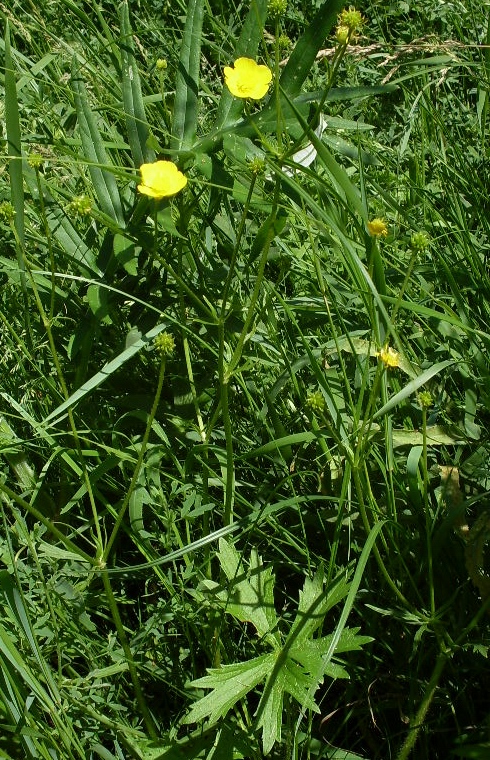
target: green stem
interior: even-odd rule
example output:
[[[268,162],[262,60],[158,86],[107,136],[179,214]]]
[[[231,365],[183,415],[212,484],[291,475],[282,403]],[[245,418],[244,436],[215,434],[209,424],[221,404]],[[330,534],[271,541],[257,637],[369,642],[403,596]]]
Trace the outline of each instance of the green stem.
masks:
[[[243,327],[236,346],[227,368],[224,378],[224,382],[229,382],[240,360],[245,342],[248,336],[250,327],[254,316],[257,303],[261,288],[270,245],[276,234],[274,222],[277,214],[278,202],[278,183],[276,183],[275,193],[272,210],[268,220],[268,228],[257,270],[257,275],[255,284],[247,311]]]
[[[407,760],[409,757],[415,745],[420,731],[424,724],[425,719],[446,664],[448,659],[448,654],[444,651],[439,654],[421,703],[415,717],[410,722],[409,732],[395,760]]]
[[[226,280],[223,291],[221,313],[218,325],[219,341],[218,367],[220,387],[220,403],[225,435],[226,455],[226,471],[224,513],[224,525],[230,525],[233,521],[234,492],[235,484],[232,429],[229,408],[229,380],[225,365],[225,325],[228,294],[234,273],[239,250],[249,212],[251,200],[257,176],[253,174],[241,218]]]
[[[153,403],[147,422],[136,464],[129,487],[115,521],[111,535],[104,550],[101,562],[105,566],[112,547],[117,536],[133,493],[138,481],[154,419],[159,405],[162,390],[166,364],[165,357],[162,357],[155,396]]]
[[[107,573],[103,573],[102,576],[105,590],[111,615],[115,625],[119,641],[123,649],[130,675],[133,685],[136,698],[146,729],[151,739],[155,740],[159,738],[156,728],[150,713],[143,694],[132,652],[122,622],[114,595],[111,586],[109,577]]]
[[[220,401],[225,435],[226,455],[226,470],[224,514],[224,526],[230,525],[233,521],[234,490],[235,482],[233,447],[233,439],[231,422],[229,408],[229,380],[226,375],[226,371],[224,359],[224,323],[220,320],[219,327],[219,359]]]
[[[386,582],[400,602],[405,608],[413,612],[415,611],[410,603],[396,585],[389,574],[379,552],[375,543],[372,550],[381,573]],[[368,519],[366,507],[364,499],[364,490],[360,479],[357,462],[354,462],[352,466],[352,472],[355,485],[361,518],[367,535],[371,533],[371,526]]]
[[[422,457],[423,479],[423,492],[424,508],[426,528],[427,557],[428,561],[428,578],[430,594],[430,608],[432,617],[435,617],[435,593],[433,577],[433,565],[432,546],[431,527],[429,509],[429,500],[428,496],[429,486],[427,450],[427,410],[425,406],[422,409],[422,424],[423,444]]]
[[[248,214],[250,208],[250,204],[257,177],[254,173],[252,177],[238,228],[235,244],[231,258],[228,272],[223,291],[222,301],[221,318],[223,319],[226,312],[226,304],[229,290],[234,273],[239,249],[243,235]]]
[[[401,287],[391,315],[391,323],[394,327],[396,317],[399,309],[414,267],[417,255],[417,251],[413,249],[409,263],[408,268],[406,273]]]
[[[55,263],[52,242],[51,233],[45,211],[44,195],[43,194],[39,169],[36,165],[35,171],[39,200],[44,229],[48,249],[50,265],[51,281],[51,291],[49,315],[50,323],[53,319],[54,313],[56,286],[55,277]]]
[[[49,532],[59,540],[69,550],[91,565],[99,565],[98,560],[94,560],[93,557],[82,550],[66,536],[47,518],[37,509],[22,498],[6,485],[0,481],[0,491],[4,493],[13,501],[27,513],[29,514],[46,527]]]

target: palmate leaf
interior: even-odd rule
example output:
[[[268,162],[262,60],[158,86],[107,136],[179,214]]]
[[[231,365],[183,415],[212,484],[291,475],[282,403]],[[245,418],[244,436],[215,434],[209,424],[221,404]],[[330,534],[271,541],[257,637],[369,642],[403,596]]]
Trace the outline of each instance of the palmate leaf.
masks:
[[[210,592],[228,614],[240,621],[253,623],[263,643],[274,650],[270,653],[241,663],[225,665],[218,669],[209,669],[207,675],[192,682],[190,686],[213,690],[194,704],[185,720],[186,724],[208,719],[210,726],[225,717],[230,709],[263,681],[264,685],[254,719],[254,729],[262,732],[263,755],[268,754],[276,742],[280,741],[285,695],[289,695],[305,710],[319,711],[314,699],[314,694],[326,675],[332,678],[349,678],[346,668],[331,659],[339,653],[358,649],[372,638],[358,635],[358,629],[345,629],[345,621],[340,630],[320,638],[313,638],[315,631],[321,626],[328,611],[345,598],[352,595],[351,585],[343,573],[325,588],[322,568],[311,578],[306,578],[299,599],[297,614],[286,637],[281,637],[274,605],[273,591],[275,578],[271,568],[265,568],[256,550],[252,550],[247,566],[234,546],[221,538],[218,557],[229,587],[207,580],[201,586]]]

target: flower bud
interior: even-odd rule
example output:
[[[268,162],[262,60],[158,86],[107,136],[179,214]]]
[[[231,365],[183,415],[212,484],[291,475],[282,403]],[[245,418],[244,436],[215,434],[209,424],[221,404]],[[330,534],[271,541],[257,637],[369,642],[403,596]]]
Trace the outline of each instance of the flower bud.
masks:
[[[174,351],[175,347],[175,342],[174,338],[171,334],[167,332],[163,332],[156,336],[154,340],[155,349],[159,352],[162,357],[168,357],[172,355]]]
[[[287,0],[269,0],[268,7],[268,13],[270,17],[275,20],[282,17],[286,14],[287,8]]]
[[[412,249],[415,253],[420,253],[424,251],[428,247],[430,243],[429,237],[427,233],[423,231],[418,231],[411,236],[410,245]]]
[[[325,409],[325,400],[323,395],[319,389],[309,394],[306,401],[307,406],[315,413],[322,413]]]
[[[15,216],[15,210],[12,204],[8,201],[4,201],[0,203],[0,222],[8,223],[12,222]]]

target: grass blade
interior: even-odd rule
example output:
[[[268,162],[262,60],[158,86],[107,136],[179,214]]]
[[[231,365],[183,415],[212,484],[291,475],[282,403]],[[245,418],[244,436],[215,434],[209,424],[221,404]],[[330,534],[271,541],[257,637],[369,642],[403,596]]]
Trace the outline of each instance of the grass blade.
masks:
[[[99,386],[124,364],[150,342],[164,329],[164,325],[160,324],[153,328],[147,333],[104,366],[101,371],[97,373],[79,388],[64,402],[59,406],[44,419],[43,425],[47,423],[56,424],[55,420],[68,409],[73,407],[77,403],[85,396]]]
[[[310,25],[296,44],[283,71],[280,80],[280,85],[283,90],[291,99],[299,95],[302,86],[310,71],[318,52],[322,47],[336,20],[337,14],[341,11],[345,4],[342,0],[325,0]]]
[[[17,257],[21,278],[22,289],[26,294],[25,267],[22,254],[25,239],[24,204],[23,173],[20,123],[15,72],[11,49],[9,24],[7,20],[5,35],[5,117],[8,147],[11,201],[15,211],[14,223],[17,236]]]

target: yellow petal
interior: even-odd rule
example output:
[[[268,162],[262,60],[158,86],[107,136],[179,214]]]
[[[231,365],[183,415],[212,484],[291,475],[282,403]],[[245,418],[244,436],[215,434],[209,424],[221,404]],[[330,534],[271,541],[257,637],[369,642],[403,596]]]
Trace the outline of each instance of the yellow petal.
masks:
[[[230,91],[235,97],[244,98],[250,98],[258,100],[264,97],[268,91],[269,85],[272,79],[272,73],[268,67],[264,65],[258,64],[252,59],[241,57],[235,61],[233,68],[229,67],[224,68],[225,83]]]
[[[155,162],[141,165],[140,169],[142,182],[137,187],[139,192],[153,198],[159,199],[174,195],[184,188],[187,183],[187,179],[172,161],[161,160]]]

